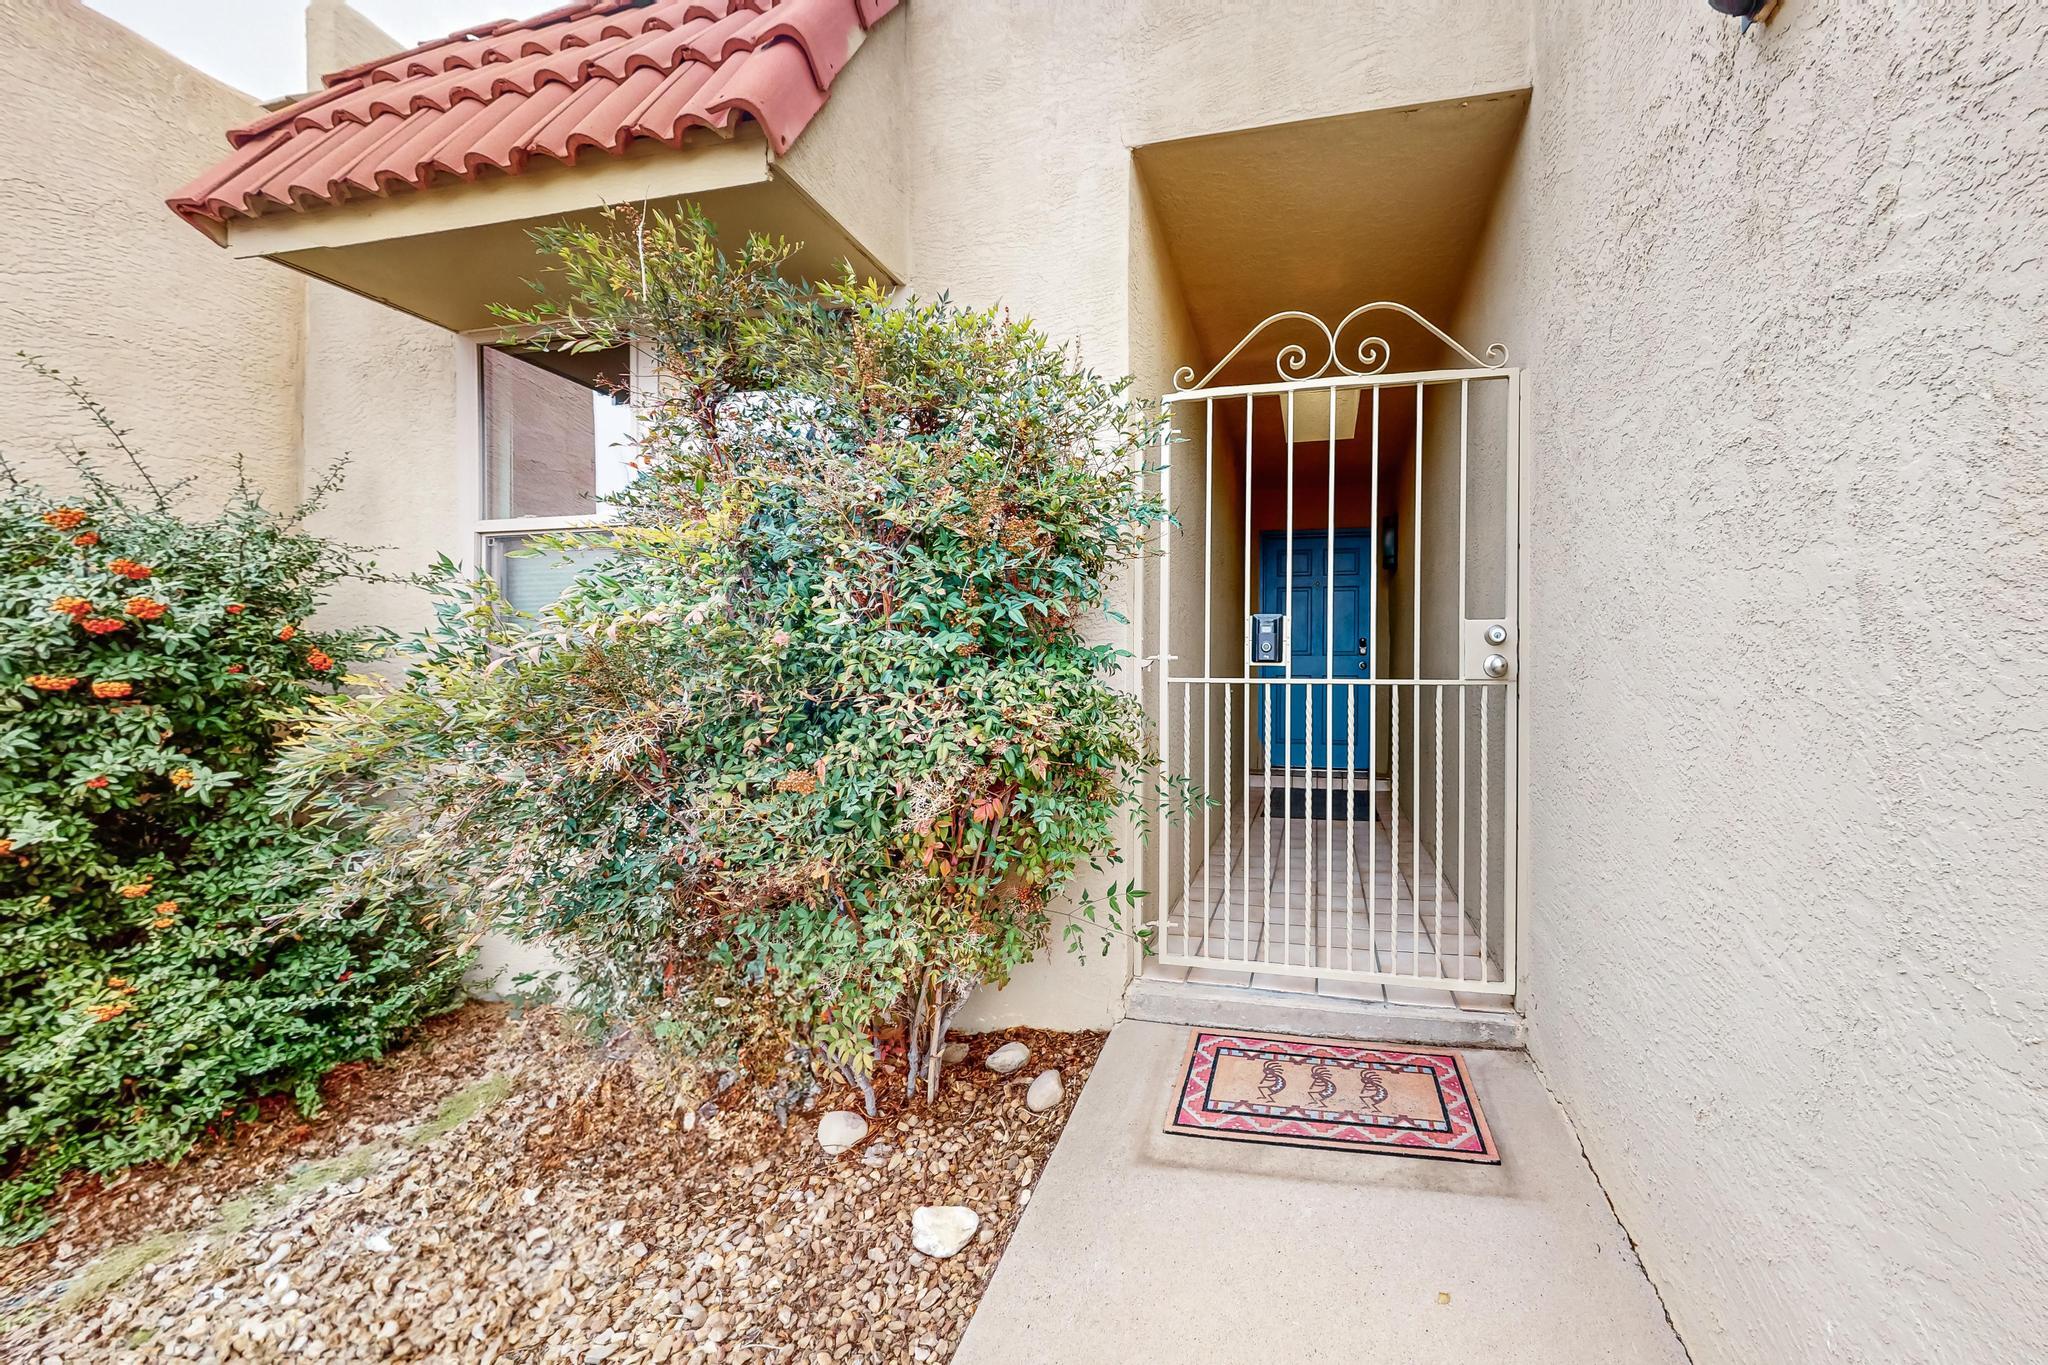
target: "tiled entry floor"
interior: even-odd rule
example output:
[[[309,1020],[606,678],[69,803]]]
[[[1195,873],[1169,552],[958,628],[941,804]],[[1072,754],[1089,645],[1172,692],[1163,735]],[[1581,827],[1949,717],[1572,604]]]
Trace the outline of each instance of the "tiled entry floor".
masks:
[[[1145,974],[1150,979],[1239,986],[1372,1002],[1512,1011],[1508,997],[1458,990],[1457,982],[1501,979],[1498,957],[1484,948],[1489,934],[1499,936],[1498,906],[1465,906],[1404,820],[1397,842],[1387,823],[1367,817],[1363,799],[1353,821],[1258,814],[1210,847],[1206,887],[1202,864],[1187,868],[1188,894],[1167,917],[1157,947],[1226,962],[1199,966],[1169,965],[1148,957]],[[1443,979],[1443,987],[1377,984],[1306,973],[1260,970],[1263,963],[1414,974]]]

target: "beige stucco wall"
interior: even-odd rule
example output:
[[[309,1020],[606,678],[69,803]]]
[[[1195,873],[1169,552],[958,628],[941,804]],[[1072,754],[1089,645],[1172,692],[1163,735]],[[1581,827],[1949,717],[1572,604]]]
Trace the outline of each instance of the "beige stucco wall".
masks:
[[[315,524],[326,533],[377,548],[376,561],[386,573],[402,575],[424,570],[441,553],[465,563],[473,557],[471,523],[475,514],[475,478],[460,423],[474,418],[473,348],[448,331],[322,282],[306,280],[303,459],[309,480],[347,460],[345,480]],[[307,10],[307,81],[310,89],[322,74],[400,50],[405,46],[338,0],[314,0]],[[327,616],[338,623],[375,623],[399,629],[417,629],[432,617],[428,595],[411,585],[353,583],[338,592]],[[244,261],[239,268],[250,274],[281,275],[287,271],[266,261]]]
[[[334,535],[378,548],[377,562],[387,573],[420,572],[442,554],[468,566],[474,558],[474,521],[477,515],[478,358],[476,345],[451,332],[325,283],[308,280],[306,286],[304,421],[305,467],[312,478],[344,458],[349,462],[345,482],[315,524]],[[308,78],[400,50],[403,46],[339,0],[313,0],[307,15]],[[338,623],[374,623],[402,630],[418,629],[431,619],[432,598],[409,583],[354,583],[339,592],[325,615]],[[486,995],[509,989],[519,973],[555,971],[558,964],[545,950],[494,935],[484,939],[473,987]],[[241,267],[256,273],[285,273],[268,262],[247,261]],[[507,297],[517,294],[518,281],[507,281]]]
[[[1589,6],[1550,0],[1538,6],[1532,118],[1457,331],[1510,343],[1529,368],[1534,442],[1533,597],[1525,638],[1533,892],[1525,930],[1530,1041],[1697,1362],[2014,1362],[2048,1358],[2048,1054],[2048,930],[2040,913],[2048,877],[2048,386],[2048,138],[2048,8],[1937,1],[1906,11],[1803,0],[1746,42],[1702,5]]]
[[[1129,148],[1145,142],[1517,86],[1527,81],[1526,6],[1471,0],[1369,0],[1338,6],[1299,0],[1132,0],[1096,5],[1017,5],[1004,0],[951,0],[906,6],[909,68],[920,78],[907,89],[911,209],[910,286],[922,295],[946,291],[968,304],[1005,303],[1059,339],[1078,342],[1088,363],[1110,374],[1136,373],[1141,392],[1158,393],[1174,367],[1197,359],[1174,319],[1185,308],[1171,290],[1198,288],[1199,281],[1176,281],[1142,215]],[[1101,1026],[1117,1017],[1130,959],[1077,963],[1056,950],[1021,972],[1008,990],[970,1006],[970,1023],[1023,1021],[1054,1027]]]
[[[0,364],[0,453],[31,477],[63,486],[69,474],[58,451],[78,444],[97,454],[105,442],[64,392],[20,367],[14,353],[25,350],[84,382],[143,452],[159,481],[190,476],[193,505],[214,506],[234,483],[233,455],[240,452],[252,482],[273,504],[288,504],[298,496],[300,281],[285,271],[247,269],[165,210],[163,197],[224,152],[223,130],[261,113],[255,100],[179,62],[130,31],[71,0],[0,0],[8,74],[0,111]]]
[[[775,158],[775,172],[794,181],[806,196],[846,230],[892,278],[902,278],[910,256],[909,187],[906,160],[910,150],[909,105],[902,92],[917,76],[909,67],[909,20],[901,9],[867,32],[851,59],[834,80],[827,103],[788,152]]]

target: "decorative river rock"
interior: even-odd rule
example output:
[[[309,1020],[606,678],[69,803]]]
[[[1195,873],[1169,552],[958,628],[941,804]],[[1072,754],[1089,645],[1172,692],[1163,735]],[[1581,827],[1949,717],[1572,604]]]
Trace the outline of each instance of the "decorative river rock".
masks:
[[[1030,1059],[1030,1050],[1023,1044],[1015,1041],[1004,1044],[988,1057],[986,1064],[988,1069],[998,1074],[1007,1075],[1020,1070]]]
[[[928,1256],[940,1259],[949,1258],[963,1249],[974,1236],[979,1226],[979,1215],[973,1210],[963,1206],[920,1206],[914,1210],[912,1217],[912,1241],[916,1250]]]

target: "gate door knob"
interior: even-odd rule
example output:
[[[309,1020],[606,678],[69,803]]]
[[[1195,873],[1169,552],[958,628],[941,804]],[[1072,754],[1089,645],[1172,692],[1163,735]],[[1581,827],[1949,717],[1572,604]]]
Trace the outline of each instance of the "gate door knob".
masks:
[[[1499,654],[1489,654],[1484,660],[1482,666],[1483,670],[1488,677],[1498,679],[1505,678],[1509,670],[1509,664],[1505,657]]]

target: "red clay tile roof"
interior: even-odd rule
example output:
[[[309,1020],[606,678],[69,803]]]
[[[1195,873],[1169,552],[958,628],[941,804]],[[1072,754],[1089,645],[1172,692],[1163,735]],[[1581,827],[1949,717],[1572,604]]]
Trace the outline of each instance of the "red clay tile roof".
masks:
[[[473,180],[487,168],[518,175],[537,156],[572,164],[587,147],[617,154],[639,138],[680,146],[687,131],[699,126],[730,137],[743,117],[760,122],[775,150],[785,152],[818,111],[862,34],[897,6],[900,0],[581,0],[526,21],[503,21],[462,31],[397,55],[327,75],[321,90],[227,134],[233,153],[166,201],[173,210],[201,229],[276,209],[300,210],[405,188],[425,188],[442,176]]]

